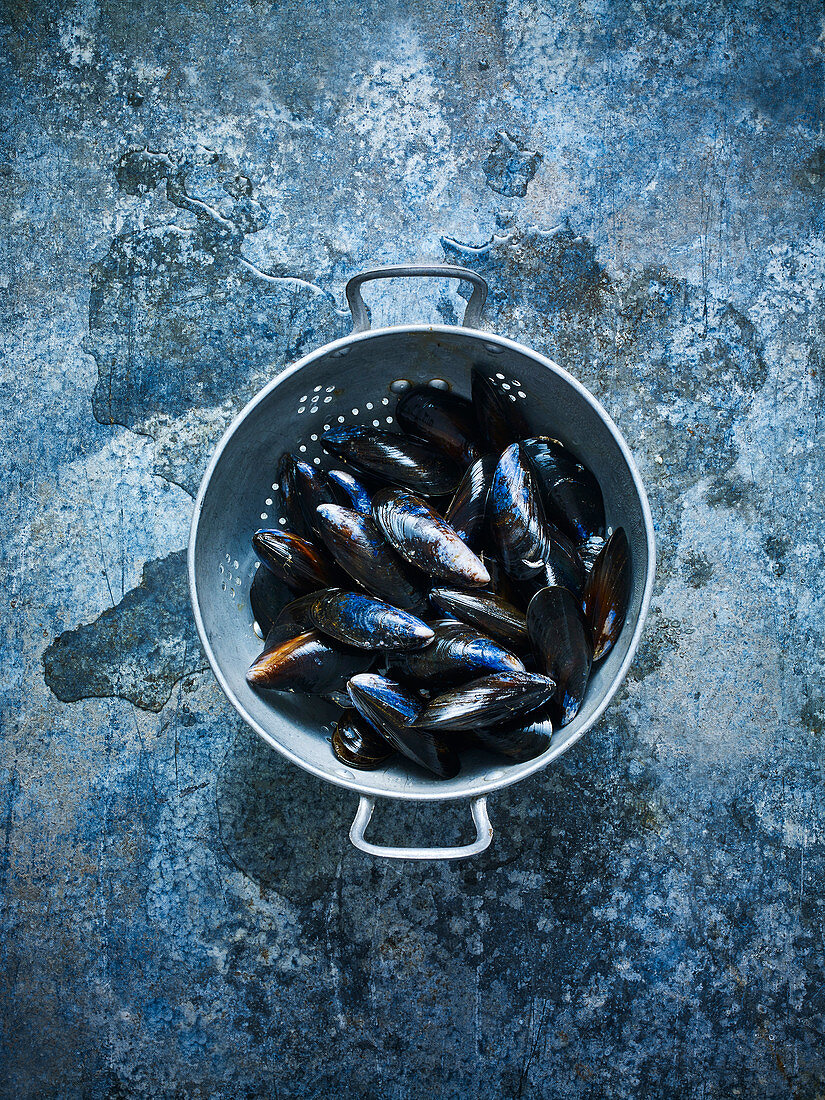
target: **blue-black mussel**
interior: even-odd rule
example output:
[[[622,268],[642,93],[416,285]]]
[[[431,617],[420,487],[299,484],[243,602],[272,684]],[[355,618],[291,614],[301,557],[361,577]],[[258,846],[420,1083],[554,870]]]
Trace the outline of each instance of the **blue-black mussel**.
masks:
[[[598,481],[590,470],[576,459],[559,441],[549,437],[534,437],[521,442],[521,446],[536,475],[546,515],[578,545],[595,536],[603,538],[605,531],[605,513],[603,497]]]
[[[424,598],[422,587],[411,578],[409,569],[394,551],[370,516],[365,516],[354,510],[334,505],[326,505],[318,508],[317,519],[321,536],[334,560],[360,585],[377,597],[402,608],[414,608],[422,605]]]
[[[278,577],[297,592],[304,592],[324,587],[335,586],[343,577],[335,565],[330,563],[322,551],[310,539],[303,539],[287,531],[276,529],[262,529],[254,534],[252,540],[253,547],[263,563]]]
[[[478,551],[483,543],[488,497],[493,475],[498,462],[498,457],[492,454],[483,456],[469,467],[461,481],[444,514],[445,519],[471,549]]]
[[[491,674],[445,692],[431,699],[412,722],[415,728],[437,731],[470,730],[477,734],[480,729],[492,729],[512,723],[545,706],[553,697],[557,684],[547,676],[519,671],[506,671]]]
[[[475,461],[481,454],[477,441],[478,431],[472,403],[465,398],[450,391],[426,385],[418,385],[411,388],[399,398],[396,410],[396,419],[405,432],[433,444],[442,454],[464,466]]]
[[[368,517],[371,513],[371,490],[363,480],[358,477],[351,471],[340,468],[334,468],[327,471],[327,477],[329,481],[336,489],[340,497],[340,504]]]
[[[514,444],[504,450],[494,473],[488,499],[488,511],[490,527],[502,566],[527,598],[546,585],[562,584],[578,592],[584,583],[584,570],[573,541],[547,519],[534,475],[524,458],[520,445]]]
[[[343,764],[359,770],[376,770],[395,754],[395,749],[371,724],[364,719],[354,707],[348,706],[342,713],[334,729],[331,742],[334,754]]]
[[[552,586],[543,589],[535,595],[528,606],[527,615],[528,630],[539,669],[554,680],[557,686],[553,702],[557,706],[561,725],[565,725],[575,717],[584,699],[593,659],[593,640],[591,630],[584,617],[580,600],[564,587]]]
[[[460,761],[456,749],[430,730],[413,729],[412,724],[422,707],[421,697],[387,677],[372,673],[353,676],[348,685],[348,691],[353,704],[362,716],[401,753],[439,778],[448,779],[455,777],[460,769]]]
[[[527,622],[525,614],[508,601],[494,594],[438,587],[431,590],[429,594],[430,602],[441,612],[477,628],[482,632],[520,651],[528,644]]]
[[[594,642],[594,660],[599,660],[606,656],[618,639],[626,617],[632,585],[629,544],[624,529],[620,527],[608,539],[593,565],[584,591],[584,605],[585,617],[592,631]]]
[[[429,505],[407,490],[390,488],[379,491],[373,498],[373,518],[394,550],[406,561],[431,578],[436,578],[460,585],[483,586],[489,583],[490,576],[482,561],[460,538],[453,528]]]
[[[260,655],[247,672],[247,681],[254,687],[286,692],[320,695],[344,690],[351,677],[370,668],[376,658],[374,653],[362,650],[344,648],[313,629],[284,640],[279,638]]]
[[[406,651],[421,648],[435,636],[433,630],[424,622],[408,612],[362,593],[332,588],[320,593],[309,609],[309,616],[316,629],[346,645],[368,650]]]
[[[413,440],[407,437],[364,426],[351,426],[326,431],[321,439],[324,449],[364,473],[384,482],[403,486],[420,495],[437,497],[454,492],[461,477],[462,468],[444,456],[435,453],[431,445]]]
[[[489,637],[466,625],[452,620],[443,620],[431,624],[434,636],[427,645],[414,651],[389,653],[387,659],[388,675],[401,679],[413,681],[427,688],[439,688],[453,685],[494,672],[503,671],[524,671],[524,666],[519,657]]]

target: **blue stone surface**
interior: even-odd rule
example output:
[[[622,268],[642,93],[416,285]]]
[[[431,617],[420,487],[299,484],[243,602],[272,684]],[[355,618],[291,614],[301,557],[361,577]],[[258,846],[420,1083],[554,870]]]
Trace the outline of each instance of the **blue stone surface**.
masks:
[[[588,1098],[811,1098],[825,1096],[825,802],[823,798],[825,230],[822,8],[808,2],[450,2],[435,0],[359,3],[183,0],[179,3],[17,0],[4,6],[0,55],[2,428],[2,743],[0,750],[0,1090],[9,1097]],[[299,355],[351,331],[342,288],[350,275],[385,262],[466,263],[492,283],[484,325],[552,356],[598,396],[628,439],[649,491],[660,545],[659,575],[645,639],[627,681],[599,724],[552,767],[491,799],[494,845],[474,862],[428,865],[377,861],[354,850],[346,835],[358,800],[285,762],[244,726],[224,698],[198,647],[186,591],[184,550],[194,493],[217,438],[250,396]],[[375,323],[459,319],[465,303],[454,285],[390,282],[366,289]],[[385,805],[370,829],[388,843],[456,843],[468,834],[467,806]]]

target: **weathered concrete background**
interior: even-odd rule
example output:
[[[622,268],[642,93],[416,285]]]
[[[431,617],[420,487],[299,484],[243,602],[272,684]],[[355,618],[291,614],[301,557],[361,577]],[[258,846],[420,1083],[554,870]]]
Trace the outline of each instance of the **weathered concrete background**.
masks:
[[[570,2],[314,2],[23,0],[7,6],[2,59],[3,235],[0,281],[4,409],[2,856],[1,1074],[4,1096],[725,1098],[825,1096],[825,833],[823,829],[823,422],[825,241],[824,10],[816,3]],[[189,615],[183,555],[192,496],[211,448],[236,408],[299,353],[348,331],[341,290],[348,275],[375,263],[447,258],[479,268],[494,284],[486,324],[556,357],[601,398],[625,432],[649,486],[661,543],[661,569],[647,638],[627,684],[601,724],[554,768],[492,800],[495,846],[476,863],[428,867],[384,864],[359,855],[344,838],[356,800],[281,762],[239,723],[204,666]],[[450,318],[462,304],[453,291],[387,284],[372,296],[378,319]],[[374,827],[388,838],[464,836],[466,811],[386,808]]]

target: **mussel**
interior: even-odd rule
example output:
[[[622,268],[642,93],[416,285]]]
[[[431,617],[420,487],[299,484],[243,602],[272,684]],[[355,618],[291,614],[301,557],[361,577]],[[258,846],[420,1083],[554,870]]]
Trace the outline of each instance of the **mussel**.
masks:
[[[292,597],[291,589],[269,569],[259,566],[255,571],[250,587],[249,599],[253,615],[264,638],[268,634],[279,614],[281,609]]]
[[[440,778],[450,779],[459,773],[460,763],[456,749],[428,730],[413,729],[411,724],[421,709],[421,699],[391,679],[375,674],[354,675],[347,687],[353,704],[362,716],[400,752]]]
[[[445,519],[471,549],[478,550],[482,542],[485,521],[487,500],[493,475],[498,461],[497,456],[490,454],[480,458],[467,469],[444,515]]]
[[[335,486],[341,498],[341,503],[362,515],[369,516],[371,512],[371,493],[365,484],[350,471],[339,468],[327,470],[327,477],[330,483]]]
[[[565,725],[576,715],[583,701],[593,660],[593,643],[591,630],[584,617],[579,599],[564,587],[552,586],[541,590],[532,598],[527,611],[528,629],[539,668],[557,684],[554,700],[560,711],[561,725]]]
[[[440,611],[456,618],[505,643],[521,649],[528,643],[528,637],[526,617],[520,610],[507,601],[495,595],[442,588],[433,588],[429,594],[429,599]]]
[[[545,706],[553,696],[556,688],[555,680],[542,675],[516,671],[508,671],[491,674],[450,690],[431,699],[412,723],[415,728],[441,731],[458,730],[471,730],[478,734],[481,729],[490,729],[511,723]]]
[[[505,756],[515,762],[524,762],[542,754],[550,747],[553,731],[553,723],[549,717],[543,717],[543,710],[538,712],[539,716],[529,715],[525,720],[490,729],[479,727],[476,732],[477,741],[485,748]]]
[[[511,444],[528,436],[530,431],[519,405],[516,387],[504,379],[492,378],[476,366],[472,368],[471,381],[472,402],[477,422],[485,444],[492,451],[499,454]]]
[[[247,672],[246,679],[252,686],[280,691],[319,695],[344,689],[351,677],[367,670],[374,661],[374,653],[353,649],[347,650],[314,631],[307,631],[293,638],[278,641],[260,655]]]
[[[329,588],[320,594],[309,609],[309,616],[316,629],[344,644],[367,650],[413,650],[426,645],[434,636],[434,631],[426,623],[405,611],[363,593]]]
[[[252,539],[253,548],[266,566],[292,588],[298,591],[305,591],[336,585],[341,576],[336,569],[327,562],[314,544],[289,532],[278,529],[264,529],[256,532]]]
[[[441,516],[425,502],[407,490],[390,488],[379,491],[373,498],[373,518],[392,546],[406,561],[433,578],[443,579],[459,585],[483,586],[489,583],[490,577],[483,563]]]
[[[350,701],[347,696],[347,706],[339,718],[332,736],[332,748],[337,759],[346,765],[359,770],[374,770],[383,765],[396,751],[376,729],[363,718],[355,708],[349,705]]]
[[[454,492],[463,471],[458,465],[445,457],[434,453],[432,446],[412,440],[406,437],[363,426],[350,426],[328,431],[320,438],[324,449],[368,475],[374,476],[385,482],[404,486],[423,496],[441,496]]]
[[[521,447],[537,476],[539,488],[547,516],[577,544],[584,542],[594,536],[603,536],[605,531],[605,516],[604,503],[599,483],[591,471],[557,440],[550,437],[533,437],[522,441]]]
[[[619,526],[608,539],[595,561],[584,590],[584,605],[585,617],[592,631],[594,640],[594,661],[602,659],[610,650],[618,638],[626,617],[632,584],[628,541],[624,529]]]
[[[311,536],[311,529],[306,523],[296,483],[296,460],[292,454],[285,452],[281,457],[277,468],[278,492],[280,507],[280,514],[286,521],[290,530],[301,537]]]
[[[336,562],[357,582],[377,597],[402,608],[414,608],[423,603],[422,591],[407,574],[407,567],[390,547],[381,532],[372,519],[353,510],[334,505],[326,505],[318,508],[317,519],[322,537]]]
[[[276,643],[288,640],[313,628],[309,612],[316,599],[326,589],[317,589],[311,592],[290,600],[279,611],[266,635],[265,642],[266,649],[272,648]]]
[[[490,638],[479,633],[476,629],[454,621],[441,621],[433,624],[434,637],[426,646],[415,651],[390,653],[387,659],[387,669],[390,676],[417,681],[427,687],[444,687],[497,671],[524,671],[524,665],[517,656]]]
[[[396,411],[396,419],[405,432],[433,444],[437,449],[449,458],[464,465],[475,462],[480,453],[476,440],[477,426],[471,402],[458,394],[427,385],[417,385],[405,392],[398,400]]]
[[[319,534],[316,511],[319,506],[342,503],[341,495],[328,479],[326,474],[318,467],[299,459],[294,459],[294,483],[306,527],[314,536]]]
[[[561,584],[578,591],[583,585],[584,571],[573,542],[546,519],[542,502],[532,471],[524,458],[519,444],[512,444],[503,452],[494,473],[488,499],[489,523],[503,567],[514,581],[523,585],[529,594],[548,585]]]

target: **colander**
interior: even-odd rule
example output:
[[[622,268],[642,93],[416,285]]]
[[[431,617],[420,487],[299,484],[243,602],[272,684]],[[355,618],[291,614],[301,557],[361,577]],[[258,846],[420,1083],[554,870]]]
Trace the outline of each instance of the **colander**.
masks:
[[[419,860],[467,858],[486,849],[493,839],[485,797],[544,769],[583,736],[603,713],[625,676],[639,642],[651,595],[655,565],[654,529],[645,490],[626,443],[601,404],[577,381],[553,361],[511,340],[477,329],[487,292],[487,281],[466,268],[441,265],[424,267],[399,266],[368,271],[352,278],[345,289],[353,318],[353,334],[311,352],[276,377],[248,403],[223,436],[206,470],[194,507],[188,561],[192,603],[199,636],[217,680],[235,709],[265,742],[294,763],[328,782],[358,792],[361,800],[349,835],[355,846],[371,855]],[[595,668],[582,707],[573,722],[555,732],[547,752],[523,764],[509,764],[481,750],[463,753],[461,773],[450,781],[439,780],[400,759],[376,772],[358,772],[339,763],[328,742],[338,710],[322,699],[284,694],[265,699],[246,684],[245,671],[262,648],[249,606],[249,589],[258,562],[249,541],[256,528],[285,524],[278,511],[276,468],[280,455],[288,449],[317,464],[322,461],[321,435],[328,427],[356,423],[392,430],[396,395],[409,384],[430,383],[468,394],[470,370],[474,364],[496,377],[537,434],[556,436],[593,470],[603,490],[608,527],[624,526],[630,544],[632,587],[629,610],[621,635],[607,658]],[[452,277],[473,285],[461,327],[416,324],[371,330],[360,288],[365,281],[400,276]],[[364,836],[377,798],[417,801],[469,800],[477,837],[472,843],[451,847],[392,847],[369,842]]]

